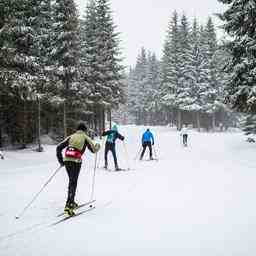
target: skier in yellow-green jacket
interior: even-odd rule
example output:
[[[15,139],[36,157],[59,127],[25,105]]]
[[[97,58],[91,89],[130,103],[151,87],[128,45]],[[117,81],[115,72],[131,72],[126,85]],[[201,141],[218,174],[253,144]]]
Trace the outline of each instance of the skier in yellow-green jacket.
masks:
[[[64,210],[68,215],[74,215],[74,208],[79,205],[75,202],[75,196],[77,185],[78,178],[80,171],[82,163],[82,156],[85,151],[86,147],[93,153],[97,153],[100,148],[100,144],[94,141],[86,134],[87,128],[84,123],[80,123],[77,128],[75,133],[68,137],[57,146],[56,150],[57,158],[60,164],[65,166],[69,179],[68,192],[66,204]],[[63,160],[62,149],[66,148],[64,156]]]

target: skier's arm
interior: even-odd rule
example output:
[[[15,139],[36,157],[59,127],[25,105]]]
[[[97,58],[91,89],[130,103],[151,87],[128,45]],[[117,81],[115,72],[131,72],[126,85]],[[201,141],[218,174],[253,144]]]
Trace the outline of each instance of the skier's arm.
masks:
[[[89,136],[85,135],[85,143],[83,148],[81,152],[83,154],[87,146],[88,148],[92,153],[96,153],[98,152],[100,148],[100,144],[93,141]]]
[[[151,132],[152,145],[154,145],[154,137],[152,133]]]
[[[116,131],[110,130],[106,131],[105,130],[102,134],[102,136],[106,136],[111,134],[115,132]]]
[[[123,136],[117,132],[115,133],[118,135],[116,135],[118,139],[122,140],[123,141],[124,140],[124,136]]]
[[[68,146],[69,142],[69,137],[67,138],[59,144],[57,146],[56,150],[56,154],[58,161],[61,164],[59,165],[64,165],[63,157],[62,154],[62,150]]]

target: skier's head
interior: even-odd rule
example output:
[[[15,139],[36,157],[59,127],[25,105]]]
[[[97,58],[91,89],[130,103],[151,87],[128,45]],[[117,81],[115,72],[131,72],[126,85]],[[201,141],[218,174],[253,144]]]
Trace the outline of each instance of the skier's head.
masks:
[[[77,129],[77,130],[81,130],[85,132],[87,131],[87,126],[83,123],[82,122],[78,124]]]
[[[117,131],[118,129],[116,124],[113,124],[112,129],[112,130]]]
[[[150,130],[148,127],[146,131],[149,132]]]

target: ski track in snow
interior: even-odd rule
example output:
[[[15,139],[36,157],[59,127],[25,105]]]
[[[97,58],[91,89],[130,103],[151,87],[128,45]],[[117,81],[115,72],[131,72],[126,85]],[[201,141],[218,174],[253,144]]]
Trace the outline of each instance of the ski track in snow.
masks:
[[[6,202],[0,212],[0,256],[57,255],[121,256],[136,255],[215,256],[231,256],[235,255],[254,256],[256,252],[256,209],[254,202],[256,186],[255,144],[246,142],[244,136],[240,133],[199,133],[191,131],[188,140],[188,147],[181,146],[179,133],[167,127],[152,127],[156,143],[155,147],[158,161],[133,161],[140,148],[141,135],[146,127],[125,126],[120,128],[120,132],[125,135],[129,158],[122,142],[117,142],[117,153],[120,167],[126,167],[128,162],[132,171],[109,172],[98,169],[96,173],[96,184],[95,189],[96,209],[54,226],[50,225],[59,219],[55,216],[62,211],[66,198],[67,176],[63,168],[19,220],[15,220],[14,216],[19,213],[39,190],[58,166],[55,154],[55,146],[45,146],[45,151],[41,153],[26,151],[9,151],[4,161],[0,161],[0,198]],[[86,151],[77,189],[77,200],[84,203],[90,199],[94,161],[94,156]],[[103,151],[101,149],[98,166],[103,166]],[[113,169],[113,160],[110,155],[109,165]],[[147,150],[143,159],[149,158]]]

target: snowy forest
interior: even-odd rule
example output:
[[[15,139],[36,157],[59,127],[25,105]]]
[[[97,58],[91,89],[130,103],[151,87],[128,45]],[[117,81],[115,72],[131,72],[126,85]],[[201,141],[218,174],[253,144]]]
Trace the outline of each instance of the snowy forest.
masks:
[[[184,14],[180,17],[175,11],[168,25],[166,39],[163,48],[163,56],[161,61],[157,60],[156,56],[142,48],[137,60],[135,68],[131,69],[129,75],[129,91],[128,104],[130,112],[134,115],[135,122],[139,124],[166,124],[175,125],[180,129],[183,124],[189,124],[196,128],[200,131],[201,127],[214,130],[218,126],[223,126],[227,127],[233,125],[234,116],[228,109],[224,103],[225,95],[225,86],[229,75],[223,71],[224,65],[229,57],[229,54],[222,44],[217,42],[216,31],[211,17],[205,26],[199,24],[196,17],[191,25],[188,19]]]
[[[124,68],[121,63],[118,34],[115,30],[108,1],[104,0],[90,1],[82,18],[79,18],[77,8],[73,0],[58,0],[54,1],[48,0],[16,0],[10,1],[0,0],[0,7],[0,116],[0,146],[6,143],[17,144],[23,146],[39,138],[41,133],[52,134],[56,137],[68,136],[74,127],[74,123],[80,120],[84,120],[94,129],[104,130],[104,119],[111,109],[117,107],[120,102],[124,102],[123,82],[124,78]]]
[[[99,133],[106,129],[106,121],[114,120],[124,124],[153,125],[165,125],[176,126],[178,130],[185,124],[197,129],[209,131],[222,130],[238,125],[241,118],[241,113],[246,115],[243,121],[243,127],[247,134],[256,132],[255,103],[255,50],[254,29],[256,8],[254,1],[249,1],[245,6],[241,0],[234,9],[233,5],[218,17],[224,22],[223,28],[229,36],[229,39],[218,40],[215,26],[210,16],[205,24],[200,23],[197,18],[191,18],[173,11],[169,21],[160,60],[152,50],[142,47],[138,55],[136,64],[128,69],[123,64],[122,52],[120,46],[120,35],[113,20],[110,0],[89,0],[83,15],[79,16],[77,7],[73,0],[0,0],[0,147],[12,144],[24,147],[29,143],[38,141],[40,150],[40,136],[45,133],[57,140],[70,134],[78,121],[82,120],[87,122],[92,131]],[[219,2],[230,4],[231,1],[219,0]],[[247,20],[244,24],[243,19]]]

